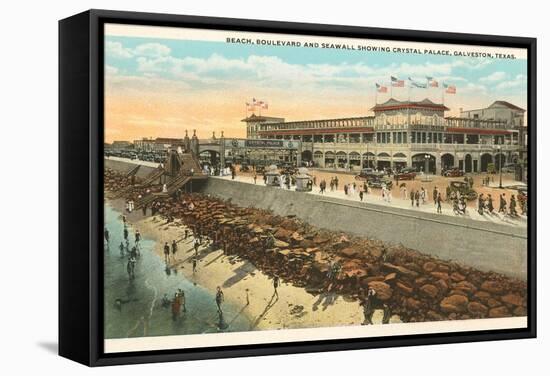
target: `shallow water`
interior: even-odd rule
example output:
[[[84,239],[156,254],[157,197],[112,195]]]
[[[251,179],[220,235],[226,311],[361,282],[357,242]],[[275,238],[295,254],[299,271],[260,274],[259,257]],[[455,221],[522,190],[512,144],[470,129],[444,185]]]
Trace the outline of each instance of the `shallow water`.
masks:
[[[123,223],[121,219],[121,213],[115,210],[110,205],[105,205],[105,227],[109,230],[110,236],[109,246],[105,242],[104,253],[104,306],[105,338],[118,338],[209,333],[225,331],[248,331],[251,323],[242,312],[244,307],[238,307],[227,303],[223,303],[224,320],[220,330],[220,321],[215,301],[215,291],[210,291],[186,279],[184,275],[175,269],[166,269],[164,262],[154,251],[155,241],[142,237],[140,244],[141,253],[135,267],[135,279],[130,279],[127,270],[128,254],[121,256],[119,246],[123,239]],[[165,293],[171,300],[178,289],[183,289],[186,297],[186,312],[181,314],[177,321],[172,319],[171,307],[163,307],[161,302]],[[130,248],[134,245],[134,229],[128,225]],[[118,298],[122,304],[116,304]]]

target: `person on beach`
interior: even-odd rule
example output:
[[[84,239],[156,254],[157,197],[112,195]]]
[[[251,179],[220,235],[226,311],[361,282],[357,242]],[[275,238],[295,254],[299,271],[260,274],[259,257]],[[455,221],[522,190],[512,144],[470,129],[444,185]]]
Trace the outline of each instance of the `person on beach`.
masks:
[[[122,215],[122,221],[125,228],[126,226],[126,221],[127,219],[125,215]]]
[[[185,294],[184,290],[180,289],[179,288],[177,294],[180,300],[181,310],[181,312],[186,312],[186,301]]]
[[[169,297],[168,299],[168,294],[165,293],[162,299],[161,300],[161,305],[163,308],[167,308],[169,307],[171,303]]]
[[[135,268],[136,260],[134,257],[130,257],[127,263],[127,272],[130,280],[134,279],[135,277]]]
[[[107,228],[105,228],[104,231],[104,237],[107,244],[108,246],[109,244],[109,236],[110,236],[109,232]]]
[[[184,239],[187,239],[189,234],[189,232],[188,228],[185,228],[184,233]]]
[[[175,240],[173,240],[172,243],[172,254],[175,261],[176,258],[176,254],[178,250],[177,244]]]
[[[192,262],[192,269],[193,275],[196,271],[197,265],[197,261],[196,257],[193,257]]]
[[[217,289],[215,300],[216,300],[217,308],[219,313],[222,314],[221,304],[223,303],[224,299],[224,295],[222,290],[220,286],[218,286]]]
[[[141,239],[141,235],[139,230],[137,229],[135,232],[134,237],[135,235],[135,242],[136,246],[138,245]]]
[[[382,324],[389,324],[391,316],[391,309],[388,304],[384,303],[383,306],[383,313]]]
[[[180,297],[177,292],[174,295],[174,300],[173,298],[171,309],[172,307],[172,320],[175,321],[178,319],[181,311],[181,301]]]
[[[278,276],[276,274],[273,279],[274,295],[275,296],[279,297],[277,289],[279,286],[280,281]]]
[[[168,243],[169,242],[165,242],[164,249],[165,262],[168,264],[169,260],[170,251],[170,247]]]
[[[119,246],[120,254],[121,258],[122,256],[123,258],[124,254],[125,247],[123,242],[121,242]]]
[[[132,247],[132,248],[130,252],[130,258],[137,258],[138,254],[138,252],[136,246]]]
[[[195,239],[194,246],[195,255],[196,257],[198,256],[198,252],[200,244],[200,240],[199,239]]]
[[[248,306],[250,304],[249,295],[249,289],[247,289],[249,288],[245,289],[246,297],[245,295],[246,301],[246,305]]]

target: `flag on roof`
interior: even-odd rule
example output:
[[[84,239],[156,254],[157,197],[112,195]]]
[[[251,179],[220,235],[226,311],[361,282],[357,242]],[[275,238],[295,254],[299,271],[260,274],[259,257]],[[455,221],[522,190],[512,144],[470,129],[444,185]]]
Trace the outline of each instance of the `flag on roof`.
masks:
[[[391,83],[392,87],[404,87],[404,80],[399,80],[397,77],[391,76]]]
[[[377,82],[376,84],[377,92],[382,93],[387,93],[388,89],[386,86],[378,84]]]
[[[456,86],[454,85],[449,85],[445,83],[443,83],[443,87],[446,89],[445,92],[445,93],[450,94],[456,94]]]
[[[410,77],[407,79],[409,79],[411,87],[420,88],[427,88],[427,86],[428,85],[417,82]]]

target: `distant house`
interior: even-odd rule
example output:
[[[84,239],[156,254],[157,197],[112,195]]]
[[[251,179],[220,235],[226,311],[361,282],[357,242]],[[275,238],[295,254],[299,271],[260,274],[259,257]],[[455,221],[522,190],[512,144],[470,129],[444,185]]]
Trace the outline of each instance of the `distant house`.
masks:
[[[485,108],[465,111],[461,111],[461,117],[475,119],[496,121],[500,121],[516,127],[524,126],[524,118],[525,110],[507,101],[500,100],[494,102],[489,106]]]
[[[112,146],[113,149],[129,149],[133,148],[133,144],[129,141],[113,141]]]

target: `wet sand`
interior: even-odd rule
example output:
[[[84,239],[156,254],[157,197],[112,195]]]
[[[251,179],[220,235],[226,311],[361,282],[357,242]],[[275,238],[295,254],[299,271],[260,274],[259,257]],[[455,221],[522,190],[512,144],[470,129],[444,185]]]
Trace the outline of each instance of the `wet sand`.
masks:
[[[178,242],[178,251],[175,258],[170,254],[170,267],[178,269],[178,273],[182,273],[186,279],[214,292],[217,286],[221,287],[224,293],[225,300],[243,308],[241,314],[246,316],[250,323],[250,330],[343,326],[348,325],[360,325],[364,319],[362,309],[358,301],[349,300],[337,294],[327,293],[312,295],[303,288],[294,286],[283,280],[277,290],[278,296],[274,294],[273,281],[251,263],[235,256],[225,256],[222,251],[201,247],[199,251],[199,260],[196,273],[192,271],[193,245],[193,238],[184,239],[185,226],[177,221],[169,224],[159,216],[151,216],[149,209],[145,217],[140,209],[131,213],[126,213],[127,220],[145,236],[158,242],[155,251],[160,258],[164,260],[163,247],[165,242],[171,244],[174,239]],[[109,200],[110,205],[124,213],[124,200]],[[376,324],[382,321],[382,310],[377,310],[372,320]],[[389,322],[400,322],[399,318],[395,315]]]

